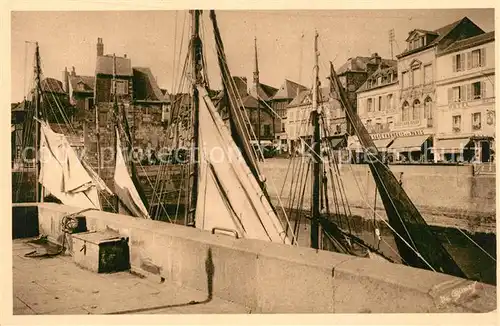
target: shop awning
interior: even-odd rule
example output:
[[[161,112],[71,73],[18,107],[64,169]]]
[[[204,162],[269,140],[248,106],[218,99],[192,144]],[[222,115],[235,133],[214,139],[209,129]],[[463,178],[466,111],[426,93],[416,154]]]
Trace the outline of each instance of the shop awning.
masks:
[[[343,137],[339,138],[332,138],[330,141],[331,145],[333,149],[337,149],[342,146],[345,138]]]
[[[429,137],[429,135],[419,135],[421,136],[400,137],[396,138],[390,147],[392,150],[396,150],[402,152],[406,152],[421,151],[421,148],[423,144]]]
[[[433,153],[439,152],[452,154],[450,153],[459,153],[463,151],[464,147],[467,147],[471,140],[470,138],[455,138],[453,139],[446,139],[438,140],[433,148]]]
[[[15,125],[11,125],[11,133],[15,131]]]
[[[347,148],[352,151],[361,152],[363,152],[363,148],[357,136],[349,136],[348,139],[348,144]]]
[[[390,138],[388,139],[380,139],[374,140],[374,143],[378,150],[386,150],[388,146],[393,140],[394,139]]]

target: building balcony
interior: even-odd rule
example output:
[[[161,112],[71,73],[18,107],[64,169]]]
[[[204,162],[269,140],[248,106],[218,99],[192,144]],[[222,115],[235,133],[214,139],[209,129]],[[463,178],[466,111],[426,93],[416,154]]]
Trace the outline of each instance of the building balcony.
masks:
[[[481,123],[474,123],[476,124],[472,124],[472,130],[475,131],[480,130],[482,126],[481,127]]]
[[[407,87],[401,90],[400,93],[400,98],[417,98],[421,97],[425,94],[431,93],[435,90],[435,86],[436,86],[434,82],[429,82],[431,83],[422,84],[414,86]]]

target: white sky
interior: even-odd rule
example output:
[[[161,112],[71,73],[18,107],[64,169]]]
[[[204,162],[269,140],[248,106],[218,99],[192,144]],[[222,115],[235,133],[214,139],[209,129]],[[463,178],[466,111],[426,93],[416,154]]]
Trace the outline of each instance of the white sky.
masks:
[[[313,51],[313,36],[316,28],[320,36],[320,73],[323,79],[327,74],[328,61],[332,60],[337,68],[351,56],[368,56],[375,51],[385,58],[391,57],[387,31],[394,28],[396,37],[394,55],[404,51],[407,33],[415,28],[433,30],[466,16],[487,32],[494,30],[494,9],[466,9],[420,10],[333,10],[309,11],[217,11],[217,17],[232,75],[245,76],[251,83],[254,66],[253,53],[254,35],[258,39],[260,81],[278,88],[286,78],[310,87],[312,83]],[[24,41],[39,41],[44,76],[61,79],[63,68],[75,66],[77,74],[94,75],[97,37],[103,37],[105,54],[127,55],[132,61],[132,66],[146,66],[151,68],[161,87],[172,91],[175,39],[178,57],[181,39],[183,22],[186,20],[182,50],[182,63],[185,57],[189,33],[189,15],[187,11],[88,11],[34,12],[18,11],[11,14],[11,69],[12,75],[11,102],[20,101],[27,90],[26,80],[31,79],[34,46],[28,45]],[[220,85],[218,66],[214,53],[212,25],[207,11],[203,12],[204,31],[210,82],[215,86]],[[179,69],[180,63],[174,66]]]

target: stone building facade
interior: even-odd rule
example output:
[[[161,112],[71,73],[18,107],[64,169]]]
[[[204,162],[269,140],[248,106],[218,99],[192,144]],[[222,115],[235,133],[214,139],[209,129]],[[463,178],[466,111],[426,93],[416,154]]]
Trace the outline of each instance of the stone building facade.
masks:
[[[278,127],[275,135],[277,140],[279,140],[280,148],[283,151],[287,151],[288,147],[288,136],[286,131],[287,107],[298,94],[302,91],[306,91],[308,89],[304,86],[289,80],[286,78],[284,82],[281,86],[277,92],[272,98],[270,102],[271,107],[274,111],[279,117]]]
[[[397,107],[397,100],[399,92],[397,64],[389,67],[385,66],[381,67],[371,75],[368,79],[357,91],[357,102],[358,114],[375,143],[379,151],[383,152],[387,152],[388,148],[397,137],[397,128],[394,123],[401,121],[401,112]],[[357,138],[353,136],[351,148],[355,151],[363,151]]]
[[[495,95],[494,91],[495,71],[495,52],[494,31],[455,42],[437,54],[437,72],[436,89],[438,101],[437,106],[438,121],[434,148],[436,161],[454,161],[459,160],[479,162],[489,162],[494,152],[495,126]]]

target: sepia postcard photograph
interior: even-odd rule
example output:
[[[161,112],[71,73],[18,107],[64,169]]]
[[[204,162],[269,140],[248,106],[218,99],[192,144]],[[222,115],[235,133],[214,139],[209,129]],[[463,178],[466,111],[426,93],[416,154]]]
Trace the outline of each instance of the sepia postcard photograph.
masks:
[[[4,219],[6,269],[1,271],[10,291],[2,293],[3,311],[10,315],[8,324],[35,322],[30,316],[58,316],[72,323],[81,315],[136,315],[284,316],[323,316],[325,323],[347,313],[369,324],[371,314],[432,314],[453,317],[457,324],[470,314],[474,324],[495,320],[497,303],[496,177],[495,8],[344,8],[318,9],[276,8],[217,9],[216,4],[178,8],[159,5],[139,8],[109,5],[106,9],[24,7],[5,11],[8,60],[4,101],[10,99],[10,133],[2,138],[12,162],[8,168],[5,157]],[[210,322],[206,317],[198,316],[196,323]]]

